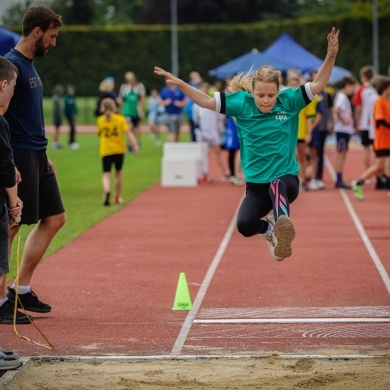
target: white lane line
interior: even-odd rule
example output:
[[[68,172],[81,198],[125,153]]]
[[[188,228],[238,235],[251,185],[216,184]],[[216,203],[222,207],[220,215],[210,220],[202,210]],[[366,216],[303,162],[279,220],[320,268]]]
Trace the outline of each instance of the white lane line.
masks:
[[[243,318],[245,319],[220,319],[198,320],[194,320],[194,324],[296,324],[319,323],[385,323],[390,322],[390,318],[282,318],[274,319],[276,318],[249,319]]]
[[[363,242],[374,264],[377,269],[388,292],[390,295],[390,278],[374,247],[371,242],[367,234],[348,197],[343,189],[340,189],[339,191],[348,211]],[[328,158],[326,158],[326,165],[329,172],[334,182],[336,177],[334,169],[330,163]]]
[[[179,334],[171,351],[171,356],[176,356],[180,354],[192,325],[195,318],[199,310],[215,272],[229,243],[231,237],[234,231],[236,224],[236,217],[239,206],[238,206],[235,213],[222,240],[211,264],[199,289],[196,297],[193,303],[193,308],[189,312],[183,324]],[[239,205],[241,204],[242,198],[239,203]]]

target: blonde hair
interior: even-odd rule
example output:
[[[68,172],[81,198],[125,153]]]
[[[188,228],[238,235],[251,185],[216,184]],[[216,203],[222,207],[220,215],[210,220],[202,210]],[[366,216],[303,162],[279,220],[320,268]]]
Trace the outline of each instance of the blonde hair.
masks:
[[[255,83],[258,82],[271,83],[275,83],[279,91],[280,83],[280,75],[279,71],[268,65],[260,66],[254,73],[252,68],[246,73],[241,73],[235,76],[229,83],[228,88],[227,87],[228,92],[235,92],[239,90],[244,90],[250,93],[253,93]]]
[[[102,92],[108,93],[113,91],[115,86],[114,82],[110,80],[105,79],[100,83],[99,87],[99,91]]]
[[[106,115],[111,113],[116,112],[116,106],[115,101],[111,98],[105,98],[101,101],[100,106],[100,110],[103,114],[107,114]]]

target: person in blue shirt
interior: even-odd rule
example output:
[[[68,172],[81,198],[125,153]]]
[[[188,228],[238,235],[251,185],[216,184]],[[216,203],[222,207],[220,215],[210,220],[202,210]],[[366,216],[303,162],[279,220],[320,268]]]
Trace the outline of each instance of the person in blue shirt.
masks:
[[[179,88],[198,105],[236,118],[241,149],[241,163],[246,183],[246,195],[239,209],[237,220],[238,231],[245,237],[261,234],[266,239],[271,256],[278,261],[292,255],[292,242],[295,237],[295,228],[290,218],[290,203],[296,199],[299,193],[298,165],[295,154],[296,150],[299,112],[314,99],[317,94],[327,86],[339,48],[339,30],[333,27],[327,38],[328,47],[326,57],[314,80],[296,88],[286,88],[280,91],[280,72],[269,66],[262,66],[255,71],[235,76],[229,84],[229,92],[216,92],[212,97],[198,90],[161,68],[155,66],[154,71],[157,75],[165,77],[167,85]],[[274,215],[267,215],[272,209]]]
[[[165,118],[168,129],[168,142],[179,142],[180,131],[182,122],[182,113],[183,109],[187,102],[187,98],[185,94],[178,88],[174,85],[168,85],[160,91],[160,104],[165,107]]]
[[[18,195],[23,201],[23,213],[21,219],[21,224],[37,224],[27,237],[18,274],[18,292],[14,283],[8,290],[7,297],[13,304],[18,293],[18,307],[21,303],[26,310],[41,313],[51,312],[51,306],[39,300],[37,296],[31,289],[30,282],[39,263],[53,238],[65,223],[65,212],[56,177],[54,165],[49,161],[46,152],[48,141],[45,135],[45,128],[43,116],[43,89],[42,82],[34,66],[33,59],[37,57],[42,57],[50,50],[55,47],[62,21],[61,17],[46,6],[36,6],[28,9],[24,15],[22,29],[22,36],[14,48],[4,56],[18,68],[18,77],[13,98],[5,115],[10,127],[10,141],[14,156],[14,160],[20,180],[18,187]],[[19,230],[20,225],[15,225],[10,230],[11,243]]]

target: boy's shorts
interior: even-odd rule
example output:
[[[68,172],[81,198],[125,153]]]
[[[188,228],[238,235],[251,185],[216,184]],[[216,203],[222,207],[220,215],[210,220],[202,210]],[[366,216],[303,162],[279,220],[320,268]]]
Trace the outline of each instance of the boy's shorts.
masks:
[[[18,197],[23,201],[23,206],[21,220],[21,224],[34,224],[46,217],[55,215],[65,212],[55,174],[47,158],[46,151],[14,150],[14,161],[17,168],[21,174],[22,181],[18,184]]]
[[[8,223],[9,225],[8,209],[6,203],[0,203],[0,274],[9,274],[9,263],[8,259],[9,253],[8,249],[9,243],[9,230]]]
[[[360,134],[361,138],[361,144],[365,147],[367,147],[373,144],[373,140],[371,138],[370,140],[369,133],[370,133],[369,130],[361,130]]]
[[[337,147],[337,151],[340,152],[344,152],[348,150],[348,147],[351,136],[350,134],[341,132],[336,132]]]

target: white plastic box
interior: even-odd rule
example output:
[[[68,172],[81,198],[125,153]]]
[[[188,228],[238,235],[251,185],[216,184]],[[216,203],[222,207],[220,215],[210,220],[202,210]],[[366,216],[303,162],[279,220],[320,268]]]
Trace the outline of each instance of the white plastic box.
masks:
[[[161,167],[161,185],[164,187],[183,187],[198,186],[198,180],[206,173],[208,173],[208,147],[206,143],[186,142],[170,143],[168,142],[163,145],[163,155]]]

